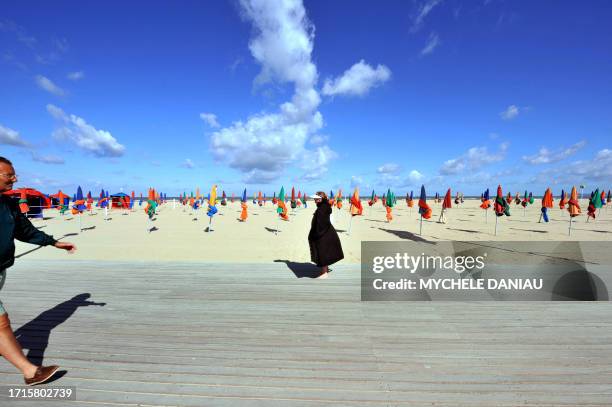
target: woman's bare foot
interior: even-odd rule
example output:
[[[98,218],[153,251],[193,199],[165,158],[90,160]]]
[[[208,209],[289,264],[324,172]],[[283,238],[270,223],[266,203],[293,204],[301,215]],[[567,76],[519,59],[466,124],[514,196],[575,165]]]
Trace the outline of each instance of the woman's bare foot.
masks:
[[[326,279],[328,277],[328,273],[326,272],[321,274],[317,277],[315,278],[317,279]]]

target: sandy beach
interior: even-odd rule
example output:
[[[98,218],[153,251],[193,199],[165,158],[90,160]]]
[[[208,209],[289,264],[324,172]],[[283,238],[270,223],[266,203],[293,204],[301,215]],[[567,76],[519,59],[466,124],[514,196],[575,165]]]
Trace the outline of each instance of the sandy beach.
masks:
[[[69,259],[80,260],[97,260],[163,262],[180,261],[250,263],[268,263],[277,260],[308,262],[310,258],[307,237],[315,204],[310,202],[307,208],[289,209],[290,221],[280,221],[275,212],[276,207],[269,202],[262,207],[249,203],[249,216],[246,223],[239,222],[240,204],[236,201],[225,206],[217,205],[219,211],[213,220],[213,232],[206,232],[209,222],[204,210],[199,210],[196,218],[190,209],[177,203],[175,209],[171,201],[160,206],[155,222],[149,223],[142,207],[136,206],[133,212],[109,210],[109,220],[104,221],[104,210],[97,209],[95,215],[83,214],[82,219],[83,232],[79,233],[78,217],[68,214],[61,217],[56,209],[45,210],[45,219],[36,219],[32,222],[43,231],[76,244],[79,250]],[[353,218],[350,236],[348,232],[350,218],[346,202],[342,210],[334,209],[333,222],[339,233],[345,256],[342,264],[360,264],[361,241],[499,241],[612,241],[612,214],[604,206],[595,221],[586,222],[587,199],[582,200],[583,215],[573,219],[572,236],[568,236],[568,214],[556,206],[549,211],[550,223],[538,223],[541,207],[538,201],[524,210],[520,205],[511,204],[511,216],[499,218],[497,237],[494,235],[495,217],[491,208],[486,216],[479,199],[471,199],[447,211],[447,224],[437,223],[442,205],[428,201],[433,211],[432,219],[423,221],[423,235],[419,236],[419,218],[416,206],[410,209],[402,199],[393,209],[393,219],[389,224],[386,220],[384,207],[379,202],[371,208],[363,200],[364,214]],[[37,247],[17,241],[16,255],[33,260],[40,259],[67,260],[67,254],[56,250],[44,249],[31,251]],[[153,225],[157,230],[148,232]]]

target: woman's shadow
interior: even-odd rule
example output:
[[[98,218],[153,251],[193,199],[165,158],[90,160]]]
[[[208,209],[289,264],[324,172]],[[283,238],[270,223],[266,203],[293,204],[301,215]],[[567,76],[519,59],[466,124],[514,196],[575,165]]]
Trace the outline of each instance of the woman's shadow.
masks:
[[[48,345],[51,330],[69,319],[79,307],[94,305],[104,306],[107,303],[98,303],[86,300],[90,297],[90,293],[84,293],[78,295],[47,310],[38,315],[37,317],[23,325],[14,332],[15,336],[18,340],[23,348],[28,349],[27,358],[34,364],[39,365],[43,365],[44,354]]]
[[[315,265],[311,263],[302,263],[294,262],[287,260],[282,260],[278,259],[273,262],[285,263],[290,270],[294,273],[297,278],[305,278],[303,277],[311,278],[315,278],[321,275],[321,269]]]

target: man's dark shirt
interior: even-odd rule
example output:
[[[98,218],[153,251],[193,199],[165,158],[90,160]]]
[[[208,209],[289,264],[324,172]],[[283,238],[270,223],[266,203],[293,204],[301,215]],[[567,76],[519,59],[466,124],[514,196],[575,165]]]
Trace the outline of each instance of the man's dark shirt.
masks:
[[[9,197],[0,194],[0,270],[5,269],[13,265],[15,248],[14,239],[33,244],[43,246],[52,245],[57,242],[53,237],[46,234],[34,227],[24,214],[21,213],[17,201]]]

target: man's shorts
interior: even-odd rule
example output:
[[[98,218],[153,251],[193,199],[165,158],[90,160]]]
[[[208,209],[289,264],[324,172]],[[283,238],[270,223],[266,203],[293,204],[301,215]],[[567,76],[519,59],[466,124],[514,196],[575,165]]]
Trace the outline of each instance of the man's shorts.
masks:
[[[0,269],[0,290],[1,290],[4,284],[6,277],[6,270],[4,269]],[[6,313],[1,301],[0,299],[0,315],[2,315]]]

